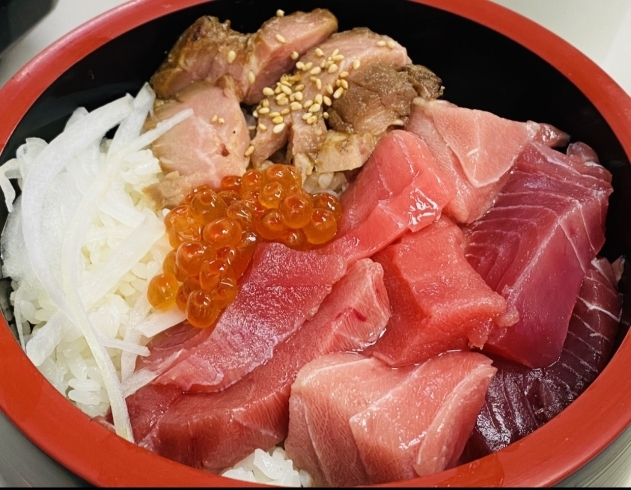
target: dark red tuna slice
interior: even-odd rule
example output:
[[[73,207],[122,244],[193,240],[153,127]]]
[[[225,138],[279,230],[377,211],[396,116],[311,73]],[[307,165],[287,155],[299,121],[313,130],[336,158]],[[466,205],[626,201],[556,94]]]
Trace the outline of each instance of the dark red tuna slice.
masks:
[[[590,385],[605,366],[610,356],[619,323],[621,307],[621,296],[616,292],[611,265],[604,259],[596,259],[591,263],[573,311],[560,359],[549,367],[538,369],[530,369],[522,365],[494,356],[494,363],[498,371],[489,388],[484,405],[477,418],[476,426],[463,455],[463,462],[473,460],[499,450],[520,439],[550,420],[570,404]]]
[[[156,413],[164,414],[160,406],[154,406],[155,390],[163,387],[147,386],[128,399],[130,409],[140,406],[143,410],[132,409],[132,423],[138,433],[151,429],[150,433],[143,435],[142,445],[171,459],[196,467],[212,471],[219,471],[234,464],[257,448],[268,448],[281,442],[287,434],[290,387],[298,371],[303,365],[319,356],[333,352],[361,350],[375,341],[382,334],[390,314],[387,295],[383,282],[382,266],[368,259],[356,262],[344,277],[334,285],[331,294],[326,297],[316,315],[285,341],[277,346],[271,359],[247,375],[239,382],[218,393],[183,394],[156,423]]]
[[[593,163],[570,157],[537,143],[530,143],[515,163],[515,168],[493,207],[484,217],[468,227],[465,233],[467,259],[493,289],[506,298],[509,310],[516,310],[520,319],[512,328],[492,332],[484,349],[531,367],[545,367],[556,361],[561,353],[573,307],[589,264],[604,243],[604,227],[609,195],[612,191],[609,173],[602,167],[595,171]]]
[[[409,233],[372,258],[384,266],[385,282],[391,302],[392,315],[384,336],[366,352],[393,366],[403,366],[420,362],[446,351],[457,349],[466,349],[470,345],[482,348],[491,330],[514,323],[516,319],[505,315],[506,301],[490,288],[466,260],[462,246],[463,236],[459,227],[447,218],[441,218],[438,222],[416,233]]]

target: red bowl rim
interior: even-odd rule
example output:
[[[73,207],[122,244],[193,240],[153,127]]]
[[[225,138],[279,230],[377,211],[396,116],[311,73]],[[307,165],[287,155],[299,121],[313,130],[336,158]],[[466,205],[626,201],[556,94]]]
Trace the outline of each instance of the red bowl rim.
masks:
[[[163,458],[122,440],[72,406],[43,377],[25,355],[2,318],[0,329],[0,373],[0,408],[31,441],[58,462],[79,476],[94,484],[106,486],[246,486],[250,484],[205,473]],[[631,424],[631,379],[628,375],[627,359],[631,359],[631,342],[627,337],[605,370],[577,401],[553,420],[527,437],[503,450],[474,462],[424,478],[398,482],[396,486],[541,486],[555,484],[575,471],[598,454]],[[601,113],[619,140],[627,155],[631,157],[631,98],[593,62],[559,37],[537,24],[488,0],[480,2],[463,2],[459,0],[412,0],[462,16],[497,31],[527,48],[552,65],[580,89]],[[3,102],[3,117],[0,123],[0,154],[23,116],[46,88],[75,63],[112,39],[146,22],[184,8],[203,3],[207,0],[173,0],[169,2],[150,0],[132,0],[82,25],[40,53],[6,83],[0,91],[0,98]]]

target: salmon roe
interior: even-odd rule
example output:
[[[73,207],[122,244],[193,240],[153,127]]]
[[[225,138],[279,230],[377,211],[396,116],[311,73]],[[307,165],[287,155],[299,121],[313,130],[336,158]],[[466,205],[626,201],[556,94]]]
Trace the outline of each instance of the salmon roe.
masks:
[[[189,323],[198,328],[213,327],[222,310],[232,302],[238,293],[238,282],[247,269],[258,243],[269,241],[280,242],[295,250],[309,250],[328,242],[336,235],[342,207],[336,197],[328,193],[310,194],[303,189],[300,174],[290,165],[274,164],[261,171],[249,170],[241,177],[231,176],[223,178],[220,190],[215,191],[208,184],[197,187],[185,197],[181,204],[171,210],[164,219],[170,244],[173,248],[164,259],[162,273],[155,276],[149,283],[148,300],[155,308],[163,310],[176,306],[185,313]]]

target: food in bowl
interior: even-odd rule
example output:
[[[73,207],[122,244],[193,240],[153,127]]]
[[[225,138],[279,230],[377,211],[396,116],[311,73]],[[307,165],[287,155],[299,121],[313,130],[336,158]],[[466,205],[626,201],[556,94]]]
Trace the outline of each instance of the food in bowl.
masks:
[[[404,132],[393,131],[388,133],[388,135],[377,144],[380,145],[383,143],[381,142],[387,143],[390,145],[389,149],[391,150],[387,153],[391,153],[394,148],[395,152],[397,149],[402,152],[410,150],[415,151],[422,154],[424,149],[427,154],[427,149],[422,147],[424,145],[418,143],[415,139],[408,134]],[[441,221],[440,231],[447,231],[453,234],[455,233],[457,235],[451,240],[456,240],[456,244],[458,239],[458,234],[456,230],[452,225],[454,224],[447,221]],[[486,332],[484,332],[484,328],[489,326],[484,327],[481,325],[479,325],[478,328],[472,328],[473,332],[466,332],[470,335],[468,340],[472,340],[471,337],[475,337],[475,334],[479,338],[484,336]],[[209,385],[213,386],[213,382],[205,382],[201,383],[195,380],[191,386],[196,390],[200,390],[199,389]],[[368,167],[367,167],[360,171],[359,176],[356,181],[354,181],[352,185],[358,188],[361,181],[362,176],[367,175]],[[348,244],[345,245],[344,240],[337,241],[337,240],[332,243],[337,243],[336,247],[342,247],[342,250],[346,252],[349,251],[353,251],[353,249],[347,246]],[[278,251],[278,247],[273,247],[269,246],[267,252],[272,255]],[[375,158],[379,154],[377,150],[381,147],[377,145],[377,149],[373,153],[374,157],[373,162],[378,162],[378,158]],[[373,166],[369,168],[377,168],[377,171],[373,170],[373,174],[371,175],[379,174],[378,167],[379,169],[379,163],[371,165]],[[492,184],[494,182],[483,182],[479,181],[476,183],[484,185]],[[421,219],[414,225],[420,223],[419,227],[428,223],[423,223],[423,220]],[[187,403],[194,403],[189,400],[196,398],[191,396],[192,397],[187,397]],[[360,235],[361,238],[370,236],[366,234],[366,227],[364,230],[364,235]],[[502,321],[508,322],[511,321],[510,318],[504,318]],[[450,110],[457,110],[455,109],[462,110],[459,108],[453,107],[449,107]],[[437,181],[438,177],[435,174],[433,177],[435,183]],[[441,198],[446,200],[450,196],[446,195],[447,196],[440,196]],[[353,260],[364,260],[358,257],[352,257]],[[228,386],[225,391],[226,396],[230,388],[232,387]],[[370,180],[363,178],[364,182],[370,183]],[[342,194],[342,199],[346,195],[354,196],[352,194],[346,194]],[[423,211],[430,210],[431,212],[431,206],[426,209],[423,209]],[[379,342],[383,339],[380,339],[374,346],[379,346]],[[262,264],[266,261],[262,260],[257,264]],[[431,222],[435,219],[428,219],[427,222]],[[348,207],[343,209],[349,209],[353,206],[346,206]],[[389,259],[383,258],[384,263]],[[494,295],[488,295],[496,299],[497,299]],[[444,203],[438,205],[441,207],[444,206]],[[366,253],[367,251],[364,250],[360,253]],[[416,179],[416,182],[420,182],[420,179]],[[498,313],[494,313],[493,315],[498,316]],[[386,239],[388,240],[392,240],[392,237]],[[363,184],[365,189],[367,184]],[[434,203],[438,199],[433,199]],[[384,341],[387,336],[383,336]],[[386,42],[386,48],[389,48]],[[214,386],[217,386],[217,383],[214,383]],[[357,230],[353,228],[353,231],[357,231]],[[394,254],[395,258],[398,254]],[[376,347],[377,351],[380,347]],[[401,361],[405,363],[409,361]],[[255,369],[252,373],[256,373]],[[171,379],[175,379],[172,375]],[[204,397],[208,398],[212,399],[212,397]],[[186,361],[190,364],[191,361]],[[219,381],[220,385],[221,387],[221,381]],[[606,180],[605,178],[600,180]],[[345,222],[342,220],[342,224]],[[420,232],[423,230],[419,230],[419,234]],[[368,253],[370,253],[370,250],[368,250]],[[263,253],[259,254],[263,256]],[[256,261],[254,265],[257,265]],[[329,281],[332,279],[326,279]],[[139,390],[138,393],[142,393]],[[384,47],[383,45],[379,47]],[[383,222],[386,224],[388,222]],[[479,323],[484,323],[483,321]],[[238,384],[233,385],[237,386]],[[413,174],[414,180],[415,178]],[[443,190],[445,189],[441,189],[441,191]],[[466,265],[466,263],[462,265]],[[357,195],[357,193],[354,194]],[[411,142],[410,140],[411,137]],[[384,151],[386,150],[381,150]],[[478,177],[480,176],[475,176]],[[352,200],[351,203],[352,205]],[[320,279],[322,278],[317,278]],[[186,339],[189,340],[191,339]],[[261,361],[256,361],[259,362]],[[216,398],[218,397],[213,397]]]

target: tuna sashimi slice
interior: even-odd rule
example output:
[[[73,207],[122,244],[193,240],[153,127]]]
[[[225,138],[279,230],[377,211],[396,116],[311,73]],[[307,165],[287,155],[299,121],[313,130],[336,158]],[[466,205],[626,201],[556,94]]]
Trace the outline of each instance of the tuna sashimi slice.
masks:
[[[572,314],[566,339],[559,360],[550,366],[542,369],[530,369],[522,365],[500,358],[493,360],[499,371],[490,384],[485,403],[477,418],[476,426],[463,455],[463,461],[469,461],[499,450],[520,439],[550,420],[577,398],[594,380],[606,365],[611,353],[619,322],[621,309],[621,296],[617,293],[611,266],[606,259],[595,259],[591,264],[582,286]]]
[[[254,255],[251,267],[244,278],[236,298],[224,311],[211,333],[200,332],[201,339],[187,340],[184,344],[176,344],[160,352],[160,361],[170,356],[174,361],[166,367],[164,362],[144,366],[146,370],[161,369],[154,383],[176,385],[184,391],[216,391],[229,386],[272,357],[274,347],[296,331],[303,323],[314,315],[323,300],[330,292],[333,284],[343,276],[346,270],[345,262],[339,257],[308,252],[299,252],[277,243],[261,244]]]
[[[298,465],[313,474],[316,485],[337,486],[391,482],[443,470],[455,464],[470,434],[490,381],[495,372],[490,359],[478,353],[464,352],[451,352],[431,359],[418,366],[394,370],[378,360],[353,353],[341,353],[321,357],[303,366],[291,388],[289,433],[285,445],[288,456]]]
[[[290,387],[298,371],[303,365],[319,356],[333,352],[361,350],[378,339],[383,332],[390,314],[388,300],[383,281],[383,272],[380,265],[367,258],[355,263],[344,277],[334,285],[330,295],[325,298],[315,316],[284,342],[277,346],[271,359],[247,375],[239,382],[218,393],[204,393],[184,394],[169,409],[163,417],[162,405],[154,406],[155,390],[163,387],[147,386],[128,399],[128,405],[135,408],[131,413],[135,434],[144,431],[142,445],[173,460],[211,471],[219,471],[234,464],[257,448],[268,448],[281,442],[287,434]],[[136,408],[145,400],[144,412]],[[161,416],[156,423],[157,412]]]
[[[516,321],[515,317],[506,314],[506,300],[490,288],[466,260],[462,246],[463,236],[459,227],[447,218],[441,218],[438,222],[418,232],[405,234],[400,240],[372,258],[384,266],[386,286],[391,303],[392,315],[384,336],[367,351],[392,366],[403,366],[420,362],[448,350],[466,348],[470,345],[482,348],[491,330],[508,326]]]
[[[609,195],[612,191],[609,172],[602,167],[596,168],[590,159],[568,156],[537,143],[529,143],[516,162],[512,173],[493,207],[484,217],[468,227],[465,233],[466,257],[476,271],[480,273],[490,287],[506,298],[509,310],[516,310],[520,319],[512,328],[492,332],[485,347],[489,351],[531,367],[545,367],[556,361],[561,353],[573,307],[589,264],[604,243],[604,227]]]
[[[440,170],[424,142],[417,136],[403,130],[394,130],[382,138],[356,180],[342,196],[341,201],[343,212],[338,238],[323,248],[323,252],[344,256],[348,262],[367,257],[384,248],[409,230],[418,231],[438,219],[443,207],[453,194],[453,187]]]

